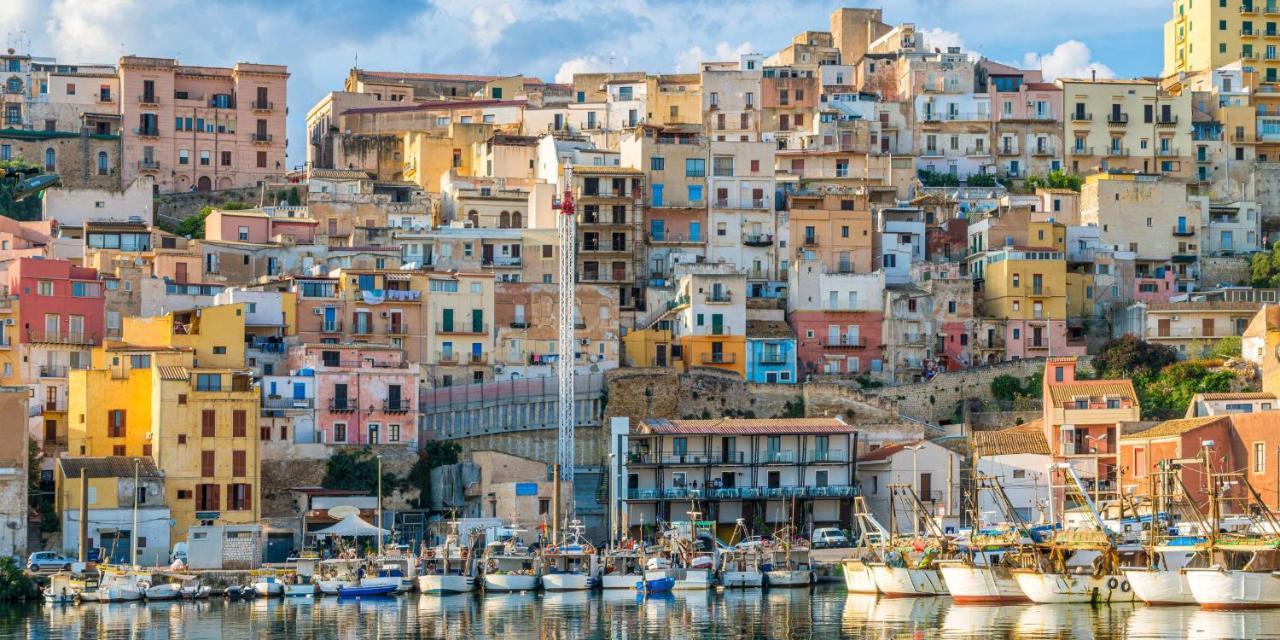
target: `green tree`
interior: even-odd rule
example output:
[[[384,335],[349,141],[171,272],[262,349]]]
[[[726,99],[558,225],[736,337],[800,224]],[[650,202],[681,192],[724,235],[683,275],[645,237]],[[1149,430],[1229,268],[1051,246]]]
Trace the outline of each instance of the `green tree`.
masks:
[[[41,201],[42,196],[31,197],[19,202],[14,201],[18,181],[6,179],[0,179],[0,215],[22,221],[29,221],[40,220],[42,208]],[[0,162],[0,169],[27,169],[36,167],[20,159]]]
[[[294,186],[289,189],[287,197],[287,201],[290,206],[301,206],[300,194],[297,186]]]
[[[1144,418],[1166,420],[1183,416],[1194,395],[1200,393],[1217,393],[1229,391],[1235,377],[1232,372],[1223,370],[1212,371],[1202,362],[1194,361],[1172,363],[1153,377],[1140,377],[1135,379]]]
[[[1082,185],[1082,180],[1080,176],[1066,173],[1061,170],[1055,170],[1043,176],[1036,175],[1030,176],[1026,179],[1025,184],[1026,188],[1033,191],[1038,188],[1064,189],[1068,189],[1079,192]]]
[[[38,594],[36,586],[32,580],[24,573],[23,569],[13,557],[1,557],[0,562],[0,600],[7,601],[36,598]]]
[[[1250,267],[1250,284],[1256,288],[1275,288],[1280,286],[1280,242],[1275,242],[1270,250],[1256,253],[1252,256]]]
[[[1228,336],[1219,340],[1210,348],[1208,357],[1225,359],[1241,357],[1242,352],[1242,338],[1239,336]]]
[[[929,187],[938,187],[959,186],[959,181],[958,177],[948,172],[939,172],[927,169],[918,169],[918,176],[924,186]]]
[[[427,442],[419,454],[418,459],[411,469],[406,479],[407,488],[418,488],[419,496],[416,502],[416,507],[420,509],[430,508],[431,490],[431,470],[441,466],[456,464],[459,460],[461,448],[457,443],[449,441],[433,441]]]
[[[1003,374],[993,379],[990,385],[992,396],[1003,405],[1011,405],[1017,395],[1022,393],[1022,381],[1010,374]]]
[[[326,473],[321,483],[324,488],[366,491],[372,494],[377,492],[377,475],[378,459],[369,447],[354,449],[339,449],[326,460]],[[395,477],[384,470],[382,477],[382,490],[385,497],[395,488]]]
[[[37,442],[33,439],[29,441],[28,456],[28,499],[29,507],[41,515],[41,532],[54,532],[60,530],[60,524],[55,507],[53,493],[43,491],[40,468],[43,455]]]
[[[1177,361],[1177,350],[1169,346],[1149,343],[1130,334],[1106,341],[1102,346],[1100,351],[1092,360],[1093,369],[1104,379],[1152,377],[1166,367]]]
[[[980,187],[994,187],[996,184],[996,178],[994,174],[987,174],[979,173],[970,175],[965,181],[967,186]]]

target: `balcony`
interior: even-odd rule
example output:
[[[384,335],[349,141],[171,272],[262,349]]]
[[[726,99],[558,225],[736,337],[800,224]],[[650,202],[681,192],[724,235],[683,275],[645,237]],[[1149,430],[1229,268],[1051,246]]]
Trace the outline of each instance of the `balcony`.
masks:
[[[1255,15],[1258,11],[1256,7],[1251,3],[1246,3],[1239,6],[1239,13],[1243,15]]]
[[[389,323],[385,332],[389,335],[404,335],[408,333],[408,326],[401,323]]]
[[[823,341],[822,348],[829,349],[844,349],[853,350],[864,349],[867,347],[865,338],[844,335],[835,340],[828,339]]]
[[[1131,154],[1127,147],[1112,147],[1108,149],[1108,150],[1106,155],[1112,157],[1127,157]]]
[[[133,129],[133,132],[140,137],[159,137],[159,132],[158,127],[142,127]]]
[[[372,322],[355,322],[351,332],[352,336],[366,336],[373,335],[375,332],[374,326]]]
[[[766,247],[773,246],[773,233],[744,233],[742,236],[742,244],[751,247]]]
[[[144,159],[137,162],[138,172],[152,172],[160,170],[160,164],[156,159],[148,160]]]
[[[274,103],[270,101],[256,101],[251,102],[251,110],[258,112],[268,112],[274,110]]]
[[[1129,121],[1129,117],[1127,113],[1121,113],[1113,112],[1108,114],[1107,119],[1107,123],[1110,125],[1122,126],[1127,125]]]
[[[817,451],[807,452],[804,457],[804,463],[809,464],[834,464],[847,463],[849,460],[847,451],[839,450],[828,450],[824,451],[818,450]]]
[[[1049,145],[1044,146],[1033,149],[1032,154],[1033,156],[1044,157],[1049,157],[1057,155],[1055,149]]]
[[[801,240],[801,247],[816,247],[820,245],[819,237],[815,235],[806,234]]]
[[[138,102],[139,106],[143,107],[158,108],[159,104],[156,95],[152,94],[142,94],[138,96]]]
[[[255,350],[270,353],[284,353],[286,345],[282,342],[278,342],[265,340],[253,340],[246,344],[247,349]]]
[[[730,487],[693,489],[685,486],[662,489],[651,488],[643,489],[627,489],[626,499],[638,501],[675,500],[687,500],[693,498],[708,500],[752,500],[802,498],[848,498],[858,495],[857,487],[848,485],[830,485],[819,487],[800,486],[796,487]]]
[[[761,355],[758,359],[758,363],[762,365],[784,365],[788,363],[788,359],[786,355],[782,353],[775,353],[769,352]]]
[[[760,198],[762,199],[751,199],[751,208],[754,209],[766,210],[771,208],[767,203],[766,199]]]
[[[1087,112],[1077,111],[1072,113],[1070,117],[1071,121],[1078,122],[1086,122],[1092,120],[1092,114]]]
[[[647,241],[651,244],[702,244],[704,241],[701,236],[695,237],[691,237],[686,234],[665,232],[660,234],[655,234],[651,233],[646,235]]]
[[[901,344],[905,346],[914,346],[923,347],[926,342],[926,336],[922,333],[903,333]]]
[[[1177,157],[1181,155],[1179,149],[1175,147],[1169,148],[1163,148],[1157,149],[1156,155],[1159,157]]]
[[[436,363],[441,364],[456,365],[459,361],[459,352],[437,352],[436,357]]]
[[[46,332],[26,330],[26,342],[35,343],[55,344],[78,345],[91,345],[98,344],[100,338],[95,334],[88,334],[80,332],[71,332],[67,333],[55,332]]]
[[[1155,124],[1158,126],[1176,126],[1178,122],[1178,119],[1176,115],[1170,115],[1166,117],[1157,117]]]
[[[56,365],[41,365],[38,370],[39,376],[41,378],[66,378],[68,369],[66,366]]]
[[[436,333],[444,335],[486,335],[490,332],[488,323],[482,323],[478,324],[472,323],[446,323],[442,321],[437,324],[437,328]]]
[[[1016,146],[1006,145],[1002,145],[997,152],[1001,156],[1016,156],[1020,155],[1019,151]]]
[[[251,141],[255,144],[269,144],[272,142],[273,138],[272,134],[258,133],[251,133]]]
[[[704,365],[730,365],[736,363],[736,354],[732,353],[719,353],[710,352],[701,354],[701,363]]]
[[[463,356],[464,364],[475,365],[483,365],[487,363],[488,359],[488,354],[484,353],[468,353]]]
[[[357,406],[353,400],[346,398],[335,398],[330,400],[328,407],[329,412],[334,413],[348,413],[357,411]]]
[[[713,201],[713,206],[717,208],[728,208],[729,206],[727,198],[718,198]]]
[[[1195,227],[1181,226],[1176,225],[1172,227],[1172,233],[1174,236],[1185,237],[1195,236],[1196,232]]]
[[[965,150],[965,157],[982,157],[991,155],[985,147],[980,146],[978,147],[970,147]]]
[[[1241,28],[1239,31],[1239,35],[1243,38],[1248,38],[1257,37],[1261,35],[1260,31],[1249,28]]]
[[[95,101],[99,104],[110,104],[115,102],[114,96],[111,95],[110,92],[99,92],[95,94]]]
[[[731,292],[713,292],[715,291],[705,294],[704,301],[709,304],[727,304],[732,302],[732,296]]]
[[[382,405],[384,413],[405,413],[413,411],[412,403],[405,399],[401,399],[397,400],[384,400]]]
[[[343,323],[340,321],[334,321],[322,323],[320,330],[321,333],[341,333],[343,330]]]
[[[314,399],[310,398],[263,398],[261,407],[265,410],[288,410],[292,409],[305,410],[309,410],[314,408]]]
[[[1094,147],[1074,146],[1071,150],[1072,155],[1084,157],[1089,156],[1094,156],[1096,155]]]
[[[791,450],[774,450],[764,452],[760,459],[761,464],[794,464],[796,460],[795,452]]]
[[[485,266],[510,267],[520,267],[522,264],[522,258],[518,256],[496,256],[483,259],[482,264]]]

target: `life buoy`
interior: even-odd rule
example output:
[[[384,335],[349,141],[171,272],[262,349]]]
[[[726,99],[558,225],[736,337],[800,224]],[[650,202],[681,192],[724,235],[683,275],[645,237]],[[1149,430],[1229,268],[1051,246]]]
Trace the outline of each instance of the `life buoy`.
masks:
[[[1131,587],[1127,580],[1120,581],[1120,588],[1122,592],[1128,593],[1131,589]]]
[[[1113,577],[1108,579],[1107,586],[1109,589],[1114,590],[1119,586],[1119,581]]]
[[[469,558],[470,556],[470,550],[464,548],[461,553],[461,556],[464,560]]]
[[[584,548],[584,552],[588,555],[592,555],[595,554],[595,550],[592,544],[587,544]]]
[[[427,550],[425,556],[427,558],[434,558],[435,554],[434,550]]]
[[[552,545],[547,548],[547,553],[551,554],[555,554],[558,553],[558,547],[554,545]]]

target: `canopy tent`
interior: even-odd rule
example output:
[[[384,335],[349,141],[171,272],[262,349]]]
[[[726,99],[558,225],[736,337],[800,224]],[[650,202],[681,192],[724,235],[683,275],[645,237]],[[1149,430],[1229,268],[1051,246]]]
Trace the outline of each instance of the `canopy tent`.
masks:
[[[351,514],[327,528],[311,532],[311,535],[329,535],[343,537],[389,535],[389,531],[377,527],[363,520],[356,514]]]

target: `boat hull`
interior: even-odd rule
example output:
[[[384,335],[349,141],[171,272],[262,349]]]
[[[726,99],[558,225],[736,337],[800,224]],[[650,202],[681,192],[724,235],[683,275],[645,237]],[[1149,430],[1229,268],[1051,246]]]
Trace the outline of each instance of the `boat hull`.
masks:
[[[397,592],[396,585],[386,583],[374,585],[364,585],[353,587],[344,587],[339,590],[337,595],[339,599],[395,596]]]
[[[552,592],[573,591],[582,591],[591,589],[594,585],[595,581],[593,577],[585,574],[575,573],[550,573],[542,576],[542,585],[544,590]]]
[[[844,560],[842,566],[846,588],[849,593],[872,594],[879,593],[873,574],[865,562],[858,560]]]
[[[713,573],[708,569],[687,569],[683,577],[677,577],[672,588],[677,591],[702,591],[709,590],[713,585]]]
[[[486,591],[505,592],[515,592],[536,590],[539,583],[539,577],[530,575],[494,574],[485,574],[484,579],[484,586]]]
[[[153,585],[145,590],[145,598],[150,601],[160,601],[177,599],[180,595],[180,586],[173,584]]]
[[[118,587],[113,587],[99,588],[97,595],[97,601],[102,602],[119,602],[136,601],[142,599],[143,595],[142,591],[133,587]]]
[[[325,595],[337,595],[342,588],[350,588],[359,586],[359,582],[354,580],[323,580],[316,582],[320,592]]]
[[[758,588],[763,586],[763,573],[758,571],[725,571],[721,577],[721,583],[726,588]]]
[[[982,603],[1025,602],[1030,600],[1019,586],[1011,571],[1006,567],[975,566],[959,562],[941,564],[938,570],[948,591],[955,602],[962,603]]]
[[[285,597],[314,597],[317,592],[315,584],[292,584],[286,586],[284,590]]]
[[[415,586],[415,582],[411,579],[405,578],[398,576],[376,576],[363,578],[359,584],[362,587],[380,588],[391,585],[396,593],[404,593],[411,592]]]
[[[601,580],[602,588],[607,590],[622,589],[630,590],[635,589],[637,582],[643,579],[642,575],[630,573],[624,574],[615,573],[604,575]]]
[[[451,594],[472,592],[475,588],[475,580],[472,576],[456,575],[442,575],[431,574],[418,577],[418,590],[425,594]]]
[[[1031,601],[1040,604],[1062,604],[1108,602],[1130,602],[1136,599],[1126,578],[1122,575],[1106,575],[1102,576],[1043,573],[1031,571],[1015,571],[1014,574],[1021,589]]]
[[[948,591],[937,569],[917,569],[901,567],[894,567],[883,564],[870,564],[870,568],[877,587],[881,594],[892,597],[912,597],[946,595]]]
[[[1185,573],[1175,570],[1135,569],[1125,569],[1123,572],[1137,598],[1148,605],[1192,605],[1196,602]]]
[[[1270,573],[1218,570],[1220,569],[1185,569],[1189,586],[1195,600],[1202,608],[1223,610],[1276,608],[1280,606],[1280,576]]]
[[[284,591],[284,585],[277,581],[267,581],[263,582],[258,582],[254,583],[253,588],[254,592],[260,596],[264,596],[273,597],[282,595]]]
[[[808,587],[814,583],[814,573],[810,570],[772,570],[765,573],[765,577],[767,585],[772,588],[797,588]]]

